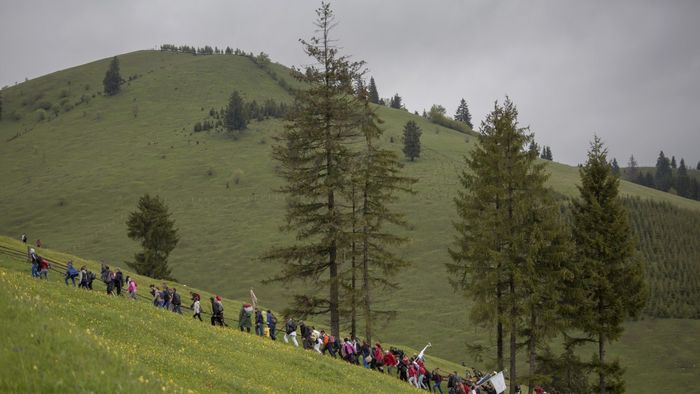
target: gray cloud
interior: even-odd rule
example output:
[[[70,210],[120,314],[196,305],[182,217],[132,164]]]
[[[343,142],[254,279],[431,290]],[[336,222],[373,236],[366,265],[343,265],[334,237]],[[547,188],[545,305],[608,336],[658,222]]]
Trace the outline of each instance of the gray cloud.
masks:
[[[582,162],[593,132],[605,139],[611,154],[624,164],[631,153],[641,162],[652,165],[660,148],[694,165],[700,158],[700,132],[694,116],[700,105],[700,28],[695,19],[700,13],[700,2],[622,1],[617,2],[531,1],[448,1],[432,2],[412,1],[341,1],[333,4],[340,23],[335,32],[341,47],[357,59],[366,60],[384,98],[398,91],[411,111],[426,109],[438,102],[453,112],[461,96],[467,99],[477,124],[490,109],[494,100],[510,95],[519,107],[521,123],[530,125],[540,143],[552,146],[556,160],[572,164]],[[297,40],[313,34],[312,22],[318,1],[118,1],[13,1],[0,2],[0,49],[4,55],[0,67],[0,86],[112,55],[155,46],[162,43],[231,46],[254,52],[265,51],[275,60],[288,65],[307,64]]]

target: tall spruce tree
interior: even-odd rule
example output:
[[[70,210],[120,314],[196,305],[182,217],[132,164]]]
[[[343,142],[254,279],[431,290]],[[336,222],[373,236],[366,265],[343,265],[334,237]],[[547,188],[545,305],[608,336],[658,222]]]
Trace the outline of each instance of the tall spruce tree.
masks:
[[[611,170],[613,175],[617,177],[619,177],[621,173],[619,165],[616,159],[617,158],[613,158],[611,165]]]
[[[576,295],[570,304],[573,324],[598,344],[598,350],[592,361],[593,370],[598,373],[598,382],[595,390],[602,394],[624,392],[622,370],[617,361],[610,363],[606,357],[606,344],[618,339],[623,331],[623,322],[629,316],[635,316],[644,306],[646,294],[641,264],[636,257],[632,231],[628,221],[628,215],[619,196],[619,178],[612,175],[607,153],[600,138],[596,136],[591,146],[586,164],[580,169],[581,184],[578,188],[580,196],[571,203],[573,222],[573,237],[575,244],[577,268],[570,285]]]
[[[696,170],[700,170],[700,161],[699,161],[696,166]]]
[[[675,157],[676,156],[672,156],[670,163],[671,168],[673,169],[677,169],[677,163]]]
[[[469,128],[473,129],[473,125],[471,121],[472,118],[467,104],[464,98],[462,98],[455,114],[454,119],[463,123],[469,126]]]
[[[135,261],[126,263],[139,274],[158,279],[171,279],[171,271],[167,264],[168,257],[179,241],[179,236],[165,204],[159,196],[152,197],[147,193],[139,199],[137,211],[131,213],[126,223],[128,237],[141,243],[142,251],[135,254]]]
[[[402,165],[394,152],[379,147],[378,142],[382,132],[379,126],[382,122],[372,110],[365,95],[362,108],[360,129],[364,137],[364,149],[360,151],[356,157],[358,164],[354,166],[355,172],[352,177],[353,189],[358,197],[353,204],[357,201],[356,218],[353,222],[352,230],[360,250],[353,248],[358,255],[362,275],[361,306],[365,328],[365,340],[372,344],[373,324],[379,317],[390,318],[396,314],[393,310],[380,310],[377,306],[375,294],[380,291],[398,289],[398,283],[394,278],[399,269],[405,266],[409,263],[394,253],[391,249],[405,243],[407,239],[388,231],[387,225],[407,228],[408,224],[405,220],[404,215],[392,209],[392,204],[396,202],[400,192],[412,193],[411,185],[417,180],[400,175]]]
[[[106,95],[111,96],[118,94],[120,91],[121,84],[123,80],[120,74],[119,58],[115,56],[112,60],[103,80],[104,92]]]
[[[331,334],[338,337],[340,333],[340,260],[337,252],[347,243],[347,210],[337,201],[351,182],[347,179],[353,153],[350,148],[358,140],[357,117],[358,98],[353,93],[353,82],[361,74],[362,62],[350,62],[347,57],[339,55],[338,49],[332,45],[331,33],[335,18],[328,3],[324,3],[316,10],[318,35],[307,41],[301,40],[305,53],[315,61],[303,71],[294,69],[294,76],[308,88],[296,91],[296,104],[289,116],[289,123],[273,149],[273,157],[280,162],[280,173],[286,183],[280,190],[287,195],[286,231],[295,233],[297,243],[291,246],[276,248],[267,253],[266,258],[282,262],[282,271],[271,280],[281,281],[288,285],[290,281],[301,281],[311,285],[295,296],[291,310],[302,316],[314,314],[330,314]]]
[[[684,197],[688,197],[689,188],[690,184],[690,179],[688,173],[687,167],[685,163],[683,158],[681,158],[679,166],[675,183],[675,188],[678,195]]]
[[[373,77],[370,77],[370,81],[368,89],[368,99],[371,103],[378,104],[379,104],[380,99],[377,87],[375,81]]]
[[[421,146],[420,139],[422,132],[420,128],[415,121],[409,120],[404,127],[403,136],[403,140],[404,144],[403,151],[406,157],[413,161],[420,156]]]
[[[532,348],[531,357],[539,340],[549,335],[546,328],[555,314],[548,309],[556,303],[556,292],[549,292],[545,289],[553,285],[553,278],[558,277],[561,252],[565,250],[565,234],[558,223],[557,209],[550,198],[550,193],[544,184],[548,176],[544,173],[544,164],[536,162],[537,152],[525,149],[532,138],[517,122],[518,111],[508,97],[502,106],[496,103],[493,110],[482,123],[477,145],[466,159],[466,168],[460,176],[462,189],[455,200],[459,221],[454,223],[457,233],[455,245],[450,251],[453,263],[447,263],[451,285],[475,300],[470,316],[476,323],[485,324],[494,323],[496,334],[496,357],[499,371],[504,368],[504,334],[509,334],[509,368],[512,394],[517,384],[516,357],[518,345],[517,336],[525,333]]]
[[[402,99],[398,94],[397,92],[390,100],[390,105],[388,105],[392,108],[398,109],[402,109],[403,108]]]
[[[638,164],[636,160],[633,155],[631,155],[628,162],[627,167],[625,171],[626,175],[626,179],[631,180],[633,180],[637,179],[639,172],[638,168]]]
[[[654,175],[654,183],[656,188],[660,190],[665,192],[669,191],[672,185],[672,171],[669,159],[665,156],[663,151],[661,151],[657,160],[656,167],[656,171]]]
[[[227,129],[231,131],[236,130],[243,130],[247,127],[248,119],[248,112],[244,102],[238,91],[234,91],[231,95],[225,113],[224,120],[224,124]],[[255,106],[257,109],[257,102]]]

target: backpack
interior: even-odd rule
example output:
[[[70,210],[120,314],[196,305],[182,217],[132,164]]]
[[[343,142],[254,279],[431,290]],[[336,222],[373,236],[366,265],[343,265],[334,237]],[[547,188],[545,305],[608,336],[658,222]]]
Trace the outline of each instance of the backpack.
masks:
[[[172,304],[175,305],[180,305],[181,303],[181,301],[179,293],[174,293],[172,297]]]

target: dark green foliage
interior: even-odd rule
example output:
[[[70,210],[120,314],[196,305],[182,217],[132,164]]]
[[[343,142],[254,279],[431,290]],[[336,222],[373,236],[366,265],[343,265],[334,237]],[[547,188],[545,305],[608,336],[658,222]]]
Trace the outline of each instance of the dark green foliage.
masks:
[[[641,263],[635,252],[635,244],[627,212],[619,195],[619,178],[613,176],[602,141],[596,136],[589,152],[586,164],[580,170],[581,184],[578,188],[581,197],[572,201],[573,236],[576,246],[575,271],[567,287],[572,324],[597,343],[599,348],[594,367],[599,377],[598,385],[601,393],[605,393],[604,386],[617,381],[615,364],[607,362],[605,345],[620,338],[623,331],[623,323],[627,317],[637,315],[645,305],[646,293]]]
[[[543,146],[542,148],[542,152],[540,156],[541,159],[552,161],[553,159],[551,148],[548,146]]]
[[[538,347],[557,331],[559,294],[557,283],[561,281],[562,264],[569,249],[567,234],[559,217],[559,209],[552,199],[552,193],[544,184],[548,176],[544,171],[544,164],[536,162],[537,154],[536,150],[524,149],[534,137],[518,126],[516,107],[507,98],[503,106],[496,103],[494,109],[482,123],[478,143],[466,160],[466,167],[460,176],[462,189],[455,200],[459,220],[454,223],[457,233],[455,245],[450,251],[453,263],[446,264],[452,286],[474,300],[470,318],[477,324],[494,324],[496,333],[498,370],[503,369],[504,331],[509,333],[510,364],[509,368],[511,382],[517,382],[516,365],[517,337],[522,337],[527,344],[530,378],[535,378],[535,353]]]
[[[528,147],[528,151],[533,152],[534,152],[535,156],[539,154],[539,147],[538,145],[533,138]]]
[[[675,180],[675,188],[678,195],[684,197],[688,198],[689,196],[690,179],[688,173],[688,171],[683,158],[681,158],[680,162],[680,166],[678,167],[677,176]]]
[[[700,161],[699,161],[696,166],[696,170],[700,170]]]
[[[668,159],[664,154],[663,151],[661,151],[657,160],[656,167],[656,171],[654,177],[654,184],[657,189],[665,192],[669,191],[672,185],[672,171],[670,163]]]
[[[621,171],[618,163],[615,157],[613,160],[611,164],[611,170],[613,175],[617,177],[620,177],[621,173]]]
[[[118,58],[115,56],[111,62],[103,80],[104,92],[107,96],[112,96],[118,94],[120,91],[120,87],[123,82],[123,80],[120,75],[119,62]]]
[[[350,282],[345,286],[349,291],[352,321],[351,330],[355,333],[356,309],[361,310],[365,326],[365,340],[372,344],[373,325],[378,318],[392,318],[397,312],[386,310],[381,310],[376,306],[383,297],[377,297],[378,293],[396,289],[399,285],[394,278],[400,269],[409,263],[392,251],[391,248],[405,244],[409,239],[393,234],[389,229],[393,227],[409,228],[404,215],[393,210],[392,206],[397,200],[397,194],[401,192],[412,193],[411,186],[417,180],[401,176],[402,165],[393,151],[380,148],[378,145],[382,132],[379,126],[382,122],[369,104],[367,91],[361,90],[359,97],[363,102],[360,128],[365,140],[364,148],[358,152],[352,164],[351,189],[345,193],[352,206],[351,234],[352,238],[348,253],[351,257]],[[360,275],[361,289],[357,288],[358,271]]]
[[[139,241],[142,247],[142,251],[135,254],[135,262],[127,262],[128,266],[134,269],[137,273],[158,279],[171,279],[171,271],[167,264],[168,257],[179,241],[179,236],[165,204],[158,196],[152,197],[146,193],[138,202],[137,211],[131,213],[126,223],[128,237],[134,240]]]
[[[403,151],[406,157],[413,161],[420,156],[421,146],[420,139],[422,132],[419,126],[413,120],[408,121],[404,127],[403,136],[403,140],[404,144]]]
[[[631,155],[628,162],[627,167],[625,170],[625,179],[635,182],[638,178],[639,174],[638,164],[636,160],[633,155]]]
[[[672,169],[676,169],[677,167],[677,163],[675,157],[676,156],[672,156],[671,160],[670,165]]]
[[[352,84],[360,77],[362,63],[352,62],[345,56],[340,56],[329,35],[334,24],[333,13],[326,2],[317,11],[318,36],[308,41],[301,40],[305,53],[311,57],[313,65],[303,70],[294,70],[294,75],[307,89],[295,91],[296,103],[290,114],[288,125],[278,138],[272,155],[280,164],[279,173],[285,182],[280,191],[287,195],[287,203],[285,231],[294,233],[296,241],[294,245],[272,249],[265,257],[282,263],[281,273],[271,279],[288,285],[295,281],[309,285],[298,289],[304,296],[290,296],[294,301],[292,309],[297,317],[315,314],[330,314],[331,334],[338,337],[340,333],[340,291],[341,277],[339,252],[348,242],[347,230],[348,207],[340,202],[350,183],[347,179],[354,155],[350,149],[360,136],[356,126],[362,119],[357,113],[359,103]]]
[[[224,124],[229,131],[242,130],[247,127],[248,119],[248,115],[244,105],[244,102],[238,91],[235,91],[231,94],[224,118]]]
[[[589,388],[588,377],[590,366],[585,362],[581,361],[575,350],[577,342],[567,341],[564,352],[558,356],[554,355],[548,347],[538,357],[538,375],[549,381],[546,385],[548,392],[555,392],[577,394],[589,393]]]
[[[379,100],[379,95],[374,78],[372,76],[370,79],[368,90],[368,98],[369,102],[376,104],[379,104],[380,98]]]
[[[473,129],[473,125],[471,121],[471,115],[467,104],[464,98],[462,98],[455,114],[454,119],[467,125],[471,129]]]
[[[402,109],[403,108],[402,99],[397,92],[390,100],[390,104],[388,105],[392,108],[398,109]]]
[[[700,237],[700,212],[681,209],[667,203],[663,203],[637,198],[625,198],[623,202],[629,213],[630,223],[634,231],[636,244],[645,261],[644,271],[649,292],[649,298],[643,312],[648,316],[660,318],[681,318],[700,319],[700,263],[697,258],[700,254],[700,245],[697,241]]]

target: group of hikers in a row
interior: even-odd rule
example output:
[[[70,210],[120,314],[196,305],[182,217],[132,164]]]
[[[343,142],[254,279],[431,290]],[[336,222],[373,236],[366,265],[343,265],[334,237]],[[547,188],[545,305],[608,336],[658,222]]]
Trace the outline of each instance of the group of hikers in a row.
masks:
[[[488,382],[478,382],[483,375],[475,369],[472,373],[466,372],[463,378],[455,371],[444,376],[438,367],[430,371],[424,364],[424,353],[430,343],[417,355],[410,357],[400,349],[392,347],[388,350],[384,350],[379,342],[371,345],[352,336],[341,339],[300,321],[298,325],[290,316],[285,323],[283,340],[287,343],[291,342],[298,348],[297,330],[301,339],[302,347],[323,354],[327,354],[335,358],[339,357],[347,362],[394,376],[418,388],[443,394],[442,383],[446,381],[446,392],[450,394],[496,394],[495,388]],[[241,331],[250,332],[253,326],[256,335],[277,339],[277,317],[268,309],[263,317],[262,311],[250,304],[243,303],[239,312],[238,326]],[[111,270],[109,266],[103,263],[101,269],[100,278],[105,283],[108,294],[120,296],[126,284],[128,296],[135,299],[137,292],[137,282],[128,276],[124,277],[120,269]],[[149,286],[154,306],[181,314],[181,297],[175,288],[163,284],[162,290],[154,285]],[[75,287],[77,278],[78,287],[92,290],[96,275],[83,266],[76,270],[72,261],[68,261],[65,274],[66,286],[70,280]],[[49,261],[40,257],[32,247],[28,253],[32,263],[32,276],[48,279]],[[224,309],[221,296],[210,296],[212,325],[227,326],[224,319]],[[202,320],[201,296],[191,291],[193,318]]]

